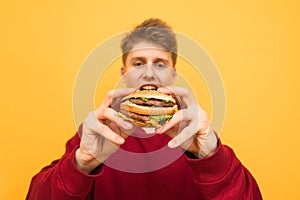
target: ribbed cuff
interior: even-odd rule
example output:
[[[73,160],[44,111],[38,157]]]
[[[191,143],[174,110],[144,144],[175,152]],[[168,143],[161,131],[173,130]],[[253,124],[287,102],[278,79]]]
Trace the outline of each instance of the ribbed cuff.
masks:
[[[93,181],[102,174],[102,167],[101,169],[97,169],[97,174],[90,175],[79,170],[76,165],[74,160],[75,158],[75,153],[77,148],[74,148],[74,150],[60,161],[60,167],[59,174],[62,179],[62,180],[64,187],[67,191],[69,193],[76,196],[84,195],[88,193],[91,189],[93,184]]]
[[[189,158],[188,156],[184,156],[187,162],[192,169],[194,173],[194,177],[198,182],[205,183],[209,183],[218,181],[225,177],[228,173],[232,164],[233,158],[233,151],[228,147],[221,144],[220,139],[219,142],[218,147],[216,151],[213,155],[203,158],[197,159]]]

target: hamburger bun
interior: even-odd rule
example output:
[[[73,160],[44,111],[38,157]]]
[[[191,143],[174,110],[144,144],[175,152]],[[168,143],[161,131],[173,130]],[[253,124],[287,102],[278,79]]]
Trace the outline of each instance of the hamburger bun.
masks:
[[[118,116],[125,120],[129,121],[133,123],[138,126],[147,127],[154,127],[158,128],[169,120],[178,110],[178,106],[175,99],[171,95],[167,95],[159,92],[153,89],[144,89],[142,90],[138,90],[131,94],[123,98],[120,105],[120,111],[118,114]]]

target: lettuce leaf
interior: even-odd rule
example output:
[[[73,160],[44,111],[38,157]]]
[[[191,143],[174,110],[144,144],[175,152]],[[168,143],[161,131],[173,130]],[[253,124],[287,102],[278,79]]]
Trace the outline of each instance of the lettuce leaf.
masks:
[[[150,116],[150,118],[154,120],[160,124],[161,126],[163,124],[168,120],[174,116],[172,114],[168,114],[166,115],[159,115],[155,116],[157,115],[153,116]]]

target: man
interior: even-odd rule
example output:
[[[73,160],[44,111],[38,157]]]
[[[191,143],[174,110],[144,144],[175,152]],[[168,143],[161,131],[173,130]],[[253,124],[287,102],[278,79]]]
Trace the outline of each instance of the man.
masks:
[[[121,46],[123,54],[123,66],[121,70],[122,79],[128,88],[113,90],[107,94],[99,108],[89,113],[75,136],[68,141],[66,148],[66,152],[62,157],[43,169],[32,180],[27,199],[182,199],[262,199],[260,192],[255,180],[250,173],[240,162],[229,147],[223,145],[212,130],[206,113],[198,104],[191,92],[184,88],[169,86],[176,80],[176,69],[177,47],[175,35],[167,24],[159,19],[148,19],[139,25],[122,40]],[[129,122],[117,117],[117,110],[121,98],[146,85],[157,86],[159,92],[175,95],[180,102],[180,110],[163,126],[150,134]],[[134,157],[137,153],[144,156],[139,160]],[[165,162],[171,158],[171,162]]]

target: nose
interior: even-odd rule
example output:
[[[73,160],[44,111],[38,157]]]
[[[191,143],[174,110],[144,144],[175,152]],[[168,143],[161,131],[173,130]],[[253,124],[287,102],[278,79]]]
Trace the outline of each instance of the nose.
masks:
[[[152,70],[154,70],[152,66],[152,64],[148,64],[147,66],[146,64],[145,70],[143,76],[145,79],[150,79],[154,77],[154,71]]]

